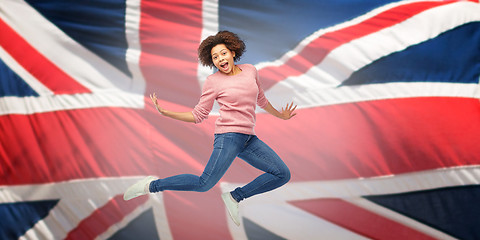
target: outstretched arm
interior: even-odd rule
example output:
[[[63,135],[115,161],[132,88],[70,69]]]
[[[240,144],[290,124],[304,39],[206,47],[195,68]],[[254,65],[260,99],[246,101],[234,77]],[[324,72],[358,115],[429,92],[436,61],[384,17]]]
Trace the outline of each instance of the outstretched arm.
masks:
[[[286,107],[281,109],[281,113],[277,110],[268,102],[264,109],[266,111],[274,116],[284,120],[287,120],[291,118],[297,114],[294,112],[297,106],[298,105],[293,106],[293,101],[290,105],[287,103]]]
[[[157,97],[155,93],[154,93],[150,95],[150,97],[151,99],[159,113],[163,115],[177,120],[194,123],[195,121],[194,117],[192,113],[193,112],[174,112],[166,110],[162,108],[158,105]]]

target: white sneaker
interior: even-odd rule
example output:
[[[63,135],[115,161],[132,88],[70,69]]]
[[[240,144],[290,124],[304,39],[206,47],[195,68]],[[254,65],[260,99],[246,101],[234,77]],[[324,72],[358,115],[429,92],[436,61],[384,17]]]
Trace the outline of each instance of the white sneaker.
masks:
[[[123,196],[124,200],[129,200],[146,194],[149,193],[149,186],[151,182],[158,179],[152,176],[148,176],[129,187],[126,191]]]
[[[222,200],[223,200],[226,207],[231,218],[237,226],[240,226],[239,211],[239,203],[235,200],[233,198],[229,192],[221,194]]]

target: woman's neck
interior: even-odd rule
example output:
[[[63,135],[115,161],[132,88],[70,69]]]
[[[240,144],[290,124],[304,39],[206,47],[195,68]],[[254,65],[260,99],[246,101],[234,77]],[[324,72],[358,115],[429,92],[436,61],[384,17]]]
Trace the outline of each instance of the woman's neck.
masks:
[[[243,71],[235,64],[234,67],[233,67],[231,72],[226,75],[230,76],[233,76],[238,74]]]

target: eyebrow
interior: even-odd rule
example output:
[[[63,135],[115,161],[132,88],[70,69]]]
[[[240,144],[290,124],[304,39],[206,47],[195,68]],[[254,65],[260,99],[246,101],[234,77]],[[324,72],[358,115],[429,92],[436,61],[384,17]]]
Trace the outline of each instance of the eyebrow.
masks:
[[[216,52],[212,54],[212,56],[217,55],[219,54]],[[224,50],[228,50],[225,48],[223,49],[222,49],[218,52],[222,52]]]

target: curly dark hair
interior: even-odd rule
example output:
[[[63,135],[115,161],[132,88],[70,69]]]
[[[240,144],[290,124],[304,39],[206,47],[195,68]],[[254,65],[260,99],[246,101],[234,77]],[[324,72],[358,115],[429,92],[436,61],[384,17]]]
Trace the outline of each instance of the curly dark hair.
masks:
[[[235,52],[234,61],[238,61],[246,49],[245,43],[239,38],[237,34],[227,31],[219,31],[216,35],[212,35],[208,37],[202,41],[198,48],[198,58],[202,65],[213,68],[214,64],[212,60],[211,52],[212,48],[219,44],[224,44],[231,51]]]

